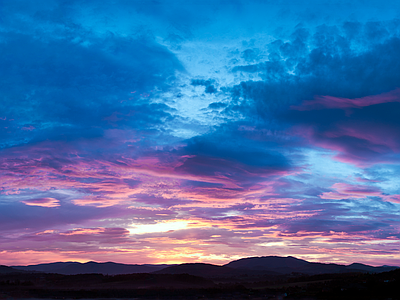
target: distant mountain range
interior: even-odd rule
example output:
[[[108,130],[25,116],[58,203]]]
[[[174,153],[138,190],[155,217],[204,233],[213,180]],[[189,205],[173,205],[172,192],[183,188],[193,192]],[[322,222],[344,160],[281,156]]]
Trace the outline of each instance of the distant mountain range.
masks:
[[[385,266],[375,267],[357,263],[355,263],[348,265],[315,263],[289,256],[289,257],[268,256],[264,257],[257,257],[245,258],[233,261],[224,266],[236,269],[244,269],[249,270],[274,272],[280,274],[301,273],[311,275],[333,273],[362,272],[378,273],[390,271],[399,268],[392,266]]]
[[[0,273],[23,272],[33,272],[54,273],[68,275],[96,273],[112,275],[123,274],[143,273],[166,274],[186,274],[208,278],[219,277],[270,275],[301,274],[311,275],[333,273],[363,272],[378,273],[390,271],[399,267],[387,266],[375,267],[357,263],[347,265],[315,263],[293,257],[265,256],[267,257],[255,257],[239,259],[222,266],[200,263],[190,263],[177,265],[153,264],[138,265],[136,264],[122,264],[110,262],[105,263],[89,262],[85,263],[73,262],[61,262],[24,266],[16,266],[10,267],[4,266],[0,266]]]
[[[57,262],[53,263],[43,264],[24,266],[14,266],[11,268],[18,270],[50,273],[54,273],[66,275],[86,274],[95,273],[99,273],[105,275],[131,274],[136,273],[151,273],[165,268],[171,266],[162,264],[157,265],[147,264],[142,265],[132,264],[123,264],[111,262],[99,263],[91,261],[86,263],[72,262]]]

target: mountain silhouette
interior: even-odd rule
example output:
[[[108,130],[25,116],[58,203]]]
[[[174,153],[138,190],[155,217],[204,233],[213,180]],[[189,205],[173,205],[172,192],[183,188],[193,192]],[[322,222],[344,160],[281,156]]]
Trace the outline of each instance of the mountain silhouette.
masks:
[[[31,271],[42,272],[53,273],[57,273],[57,271],[62,269],[66,267],[67,266],[75,264],[81,264],[78,262],[57,262],[53,263],[50,263],[34,265],[22,266],[12,266],[12,268],[19,270]]]
[[[379,273],[391,271],[397,269],[398,269],[398,267],[390,266],[383,266],[375,267],[359,263],[354,263],[345,267],[352,270],[358,270],[365,271],[371,273]]]
[[[255,257],[245,258],[230,262],[224,266],[236,269],[267,270],[265,269],[277,272],[282,273],[288,272],[285,270],[290,270],[294,268],[300,268],[309,265],[310,263],[304,260],[289,256],[290,257],[269,256],[264,257]]]
[[[34,271],[50,273],[54,273],[66,275],[86,274],[93,273],[97,273],[107,275],[129,274],[138,273],[149,273],[160,270],[171,265],[154,265],[148,264],[144,265],[130,264],[121,264],[112,262],[100,263],[95,262],[91,261],[86,263],[72,262],[58,262],[54,263],[33,265],[25,266],[14,266],[13,268],[17,269],[17,270]]]
[[[24,271],[22,271],[18,270],[11,267],[6,266],[2,265],[0,265],[0,274],[16,273],[20,273]]]
[[[266,275],[282,275],[295,273],[299,274],[312,275],[332,273],[347,273],[351,272],[376,273],[385,272],[399,268],[388,266],[374,267],[359,263],[355,263],[348,265],[315,263],[293,257],[265,256],[263,257],[252,257],[236,260],[222,266],[202,263],[188,263],[177,265],[169,265],[161,264],[157,265],[147,264],[142,265],[134,264],[122,264],[111,262],[102,263],[92,262],[83,263],[75,262],[60,262],[35,265],[6,267],[0,268],[0,272],[10,272],[20,270],[35,272],[54,273],[66,275],[97,273],[105,275],[111,275],[141,273],[166,274],[186,274],[208,278],[215,277],[223,277],[242,276],[247,275],[251,276]]]
[[[299,274],[312,275],[334,273],[367,272],[374,273],[380,273],[396,269],[398,267],[387,267],[389,266],[375,267],[355,263],[348,266],[344,265],[334,264],[315,263],[293,257],[265,256],[267,257],[253,257],[236,260],[222,266],[218,266],[210,264],[198,263],[190,263],[173,266],[154,272],[157,274],[187,274],[209,278],[218,277],[227,277],[248,275],[248,276],[271,275],[282,275],[295,273]]]
[[[334,264],[315,263],[289,256],[290,257],[267,256],[265,257],[253,257],[240,259],[227,264],[224,266],[236,269],[240,269],[255,270],[267,272],[275,272],[280,274],[301,273],[309,275],[332,273],[363,272],[379,273],[396,269],[398,267],[381,266],[383,267],[374,267],[362,264],[354,263],[348,266],[344,265]]]

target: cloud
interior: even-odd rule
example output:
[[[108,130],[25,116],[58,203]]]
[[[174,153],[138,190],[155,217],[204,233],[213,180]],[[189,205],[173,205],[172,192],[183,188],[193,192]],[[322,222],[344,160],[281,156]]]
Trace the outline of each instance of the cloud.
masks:
[[[233,111],[250,122],[260,123],[264,122],[270,128],[283,131],[294,140],[303,138],[303,148],[323,147],[337,152],[337,158],[343,161],[361,165],[397,161],[399,149],[398,140],[399,125],[394,113],[399,110],[399,97],[398,86],[400,65],[394,61],[399,61],[396,49],[400,43],[398,36],[398,24],[394,21],[389,22],[345,23],[332,26],[324,25],[314,28],[306,28],[299,26],[287,41],[276,40],[266,45],[269,52],[267,61],[232,67],[232,73],[245,73],[258,75],[260,80],[246,80],[231,88],[232,100],[228,106],[222,109],[222,114],[231,115]]]
[[[208,93],[212,93],[210,94],[217,92],[217,90],[212,83],[214,83],[210,80],[194,79],[192,79],[191,84],[194,86],[204,86],[205,88],[205,92]]]
[[[369,186],[363,185],[354,185],[343,183],[336,183],[331,187],[337,191],[333,192],[326,192],[319,196],[323,199],[340,199],[357,198],[361,198],[378,196],[378,197],[382,195],[381,191],[377,188]]]
[[[400,102],[400,89],[395,90],[387,93],[359,98],[353,99],[332,97],[330,96],[316,96],[315,100],[311,100],[305,101],[299,106],[293,106],[292,109],[301,111],[312,110],[333,109],[360,108],[367,106],[375,105],[384,103],[393,102]],[[351,115],[352,111],[350,109],[346,114]]]
[[[373,186],[363,185],[358,185],[343,183],[335,183],[331,188],[335,191],[329,192],[325,192],[318,196],[322,199],[364,199],[368,197],[377,197],[389,202],[400,203],[400,196],[395,194],[396,195],[391,195],[385,194],[378,188]]]
[[[59,207],[60,205],[59,200],[58,200],[54,198],[40,198],[36,199],[32,199],[20,201],[23,203],[29,206],[33,206],[50,207]]]
[[[3,79],[5,83],[1,88],[2,98],[1,105],[3,129],[2,137],[8,142],[2,146],[7,147],[45,140],[67,140],[92,139],[104,136],[104,130],[116,127],[123,128],[148,129],[162,123],[166,118],[170,118],[169,109],[165,104],[149,103],[148,98],[158,93],[154,90],[166,90],[169,85],[168,78],[183,69],[178,60],[164,47],[151,40],[144,38],[131,38],[112,35],[98,37],[92,33],[87,36],[88,44],[82,44],[70,38],[61,38],[49,37],[43,31],[40,38],[21,33],[9,32],[2,32],[1,40],[3,57]]]
[[[121,210],[120,208],[112,207],[102,208],[80,207],[66,203],[64,203],[55,209],[52,207],[46,207],[35,205],[28,205],[20,203],[17,199],[20,198],[20,195],[16,195],[6,202],[2,201],[0,212],[0,228],[3,234],[6,235],[10,233],[17,233],[17,235],[33,231],[43,231],[50,228],[67,228],[73,224],[86,224],[92,221],[104,218],[113,217],[117,218],[126,215],[126,211]]]
[[[377,5],[376,1],[351,2],[310,1],[301,5],[291,0],[284,6],[258,1],[215,1],[208,3],[193,1],[140,2],[119,0],[115,1],[15,1],[5,0],[0,10],[0,58],[2,67],[0,93],[0,238],[2,261],[26,261],[28,257],[36,262],[55,260],[93,260],[135,263],[202,261],[224,263],[232,259],[253,255],[294,255],[305,258],[350,261],[349,255],[387,260],[398,259],[397,251],[400,190],[397,183],[400,133],[397,113],[400,109],[399,21],[393,18],[399,4]]]
[[[398,90],[381,95],[371,96],[355,99],[350,99],[330,97],[320,97],[313,101],[306,101],[303,105],[294,107],[292,111],[287,114],[287,118],[298,124],[305,132],[309,132],[308,137],[310,142],[322,147],[338,151],[338,159],[353,163],[370,164],[387,161],[398,161],[397,154],[400,150],[399,138],[400,124],[397,119],[395,112],[400,109]]]
[[[237,125],[233,124],[227,131],[223,131],[190,139],[187,144],[182,150],[186,157],[181,165],[174,170],[181,172],[190,173],[196,175],[218,177],[222,178],[225,177],[231,179],[242,187],[248,184],[253,184],[262,177],[277,174],[281,174],[289,170],[291,167],[290,161],[283,155],[274,149],[274,143],[252,140],[248,139],[247,132],[237,130]]]

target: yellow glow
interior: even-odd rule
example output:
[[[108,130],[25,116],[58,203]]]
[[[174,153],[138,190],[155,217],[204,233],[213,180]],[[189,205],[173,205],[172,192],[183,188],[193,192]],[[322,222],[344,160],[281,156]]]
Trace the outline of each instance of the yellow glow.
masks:
[[[268,247],[275,246],[285,246],[285,242],[267,242],[265,243],[261,243],[257,245]]]
[[[126,229],[129,230],[130,234],[143,234],[147,233],[166,232],[175,230],[186,229],[189,223],[189,221],[174,221],[172,222],[159,222],[155,224],[133,224],[129,227]]]

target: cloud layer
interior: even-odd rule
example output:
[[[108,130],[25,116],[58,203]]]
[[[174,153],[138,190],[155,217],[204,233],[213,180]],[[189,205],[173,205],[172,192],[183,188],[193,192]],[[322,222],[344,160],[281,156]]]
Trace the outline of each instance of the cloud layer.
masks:
[[[386,8],[376,2],[312,1],[302,7],[293,1],[284,6],[267,2],[169,1],[158,3],[115,1],[44,1],[34,4],[22,1],[3,1],[0,10],[0,220],[0,264],[28,264],[61,260],[87,261],[91,260],[133,263],[225,262],[247,256],[290,255],[314,261],[400,265],[400,191],[397,180],[400,169],[400,125],[398,116],[400,111],[400,26],[394,1]]]

